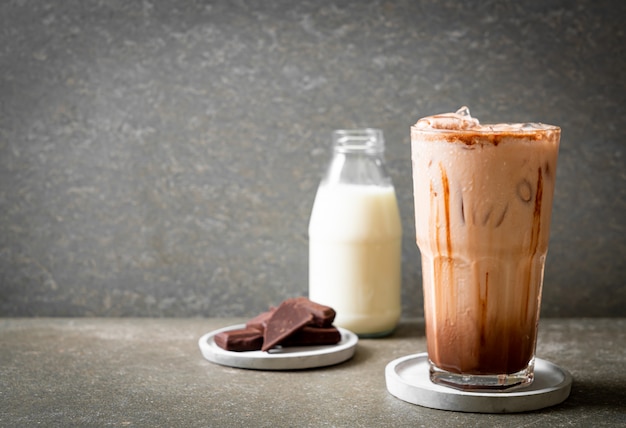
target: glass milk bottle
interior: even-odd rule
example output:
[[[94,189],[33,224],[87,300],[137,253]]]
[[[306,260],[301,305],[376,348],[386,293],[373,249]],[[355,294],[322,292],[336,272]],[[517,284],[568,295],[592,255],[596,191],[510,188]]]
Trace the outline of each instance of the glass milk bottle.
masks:
[[[384,142],[382,130],[377,129],[359,129],[355,130],[337,130],[333,132],[333,154],[327,170],[318,188],[309,224],[309,299],[330,306],[337,312],[334,324],[352,331],[362,337],[375,337],[389,335],[398,323],[401,313],[401,222],[394,187],[384,167]]]

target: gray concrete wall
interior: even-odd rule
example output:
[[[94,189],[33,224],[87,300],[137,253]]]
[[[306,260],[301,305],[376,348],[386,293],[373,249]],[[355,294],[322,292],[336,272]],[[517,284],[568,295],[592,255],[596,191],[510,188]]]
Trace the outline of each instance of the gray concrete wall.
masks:
[[[625,171],[626,39],[626,2],[605,0],[559,1],[283,1],[21,1],[0,2],[0,316],[237,316],[252,315],[289,296],[307,294],[307,224],[317,184],[328,159],[331,129],[347,127],[381,127],[387,139],[387,163],[398,193],[403,223],[403,316],[422,316],[419,254],[414,239],[409,128],[419,117],[468,105],[482,121],[542,121],[563,127],[550,251],[545,276],[543,316],[626,316],[626,175]]]

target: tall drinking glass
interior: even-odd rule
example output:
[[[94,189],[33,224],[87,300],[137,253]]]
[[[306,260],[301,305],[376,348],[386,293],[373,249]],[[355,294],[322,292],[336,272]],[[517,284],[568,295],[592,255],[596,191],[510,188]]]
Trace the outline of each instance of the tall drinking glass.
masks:
[[[432,381],[464,390],[505,390],[530,384],[532,380],[545,260],[547,252],[560,134],[560,128],[539,123],[482,125],[463,108],[455,113],[442,114],[421,119],[411,128],[412,158],[417,246],[421,252],[427,346]]]

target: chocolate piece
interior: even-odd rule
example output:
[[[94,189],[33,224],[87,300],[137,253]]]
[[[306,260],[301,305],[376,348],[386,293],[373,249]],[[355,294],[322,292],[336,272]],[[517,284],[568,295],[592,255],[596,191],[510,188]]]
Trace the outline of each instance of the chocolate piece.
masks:
[[[272,315],[275,312],[276,308],[269,308],[271,309],[260,314],[249,320],[246,324],[246,328],[253,328],[258,330],[264,332],[266,328],[268,320]]]
[[[252,328],[247,328],[243,329],[239,329],[226,331],[221,332],[214,336],[215,343],[221,348],[230,351],[246,351],[261,350],[263,343],[263,335],[259,330]]]
[[[283,340],[304,326],[313,321],[313,315],[307,306],[301,303],[297,298],[283,301],[269,319],[264,334],[262,350],[266,351],[277,345]]]
[[[330,327],[332,324],[336,315],[335,310],[328,306],[320,304],[309,299],[305,297],[298,297],[290,300],[297,301],[297,304],[305,306],[312,314],[314,318],[311,324],[312,325],[320,327]]]
[[[249,320],[243,329],[232,330],[219,333],[214,338],[216,344],[222,348],[231,351],[268,350],[278,345],[291,346],[321,345],[334,344],[340,341],[341,335],[337,329],[332,326],[336,313],[332,308],[312,301],[305,297],[298,297],[284,300],[277,308],[273,307]]]
[[[305,326],[286,338],[279,344],[282,346],[301,346],[324,345],[332,345],[338,343],[341,339],[341,334],[337,328],[333,327],[323,327]]]

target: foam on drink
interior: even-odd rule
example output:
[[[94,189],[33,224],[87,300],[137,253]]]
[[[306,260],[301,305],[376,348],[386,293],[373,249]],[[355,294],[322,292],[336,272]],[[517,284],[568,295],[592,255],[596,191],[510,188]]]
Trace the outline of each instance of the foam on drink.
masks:
[[[411,129],[416,227],[416,239],[421,252],[427,336],[429,358],[438,368],[455,373],[484,375],[515,373],[531,365],[534,355],[545,259],[547,251],[560,131],[558,127],[536,123],[511,123],[482,125],[465,107],[454,113],[446,113],[420,119]]]

